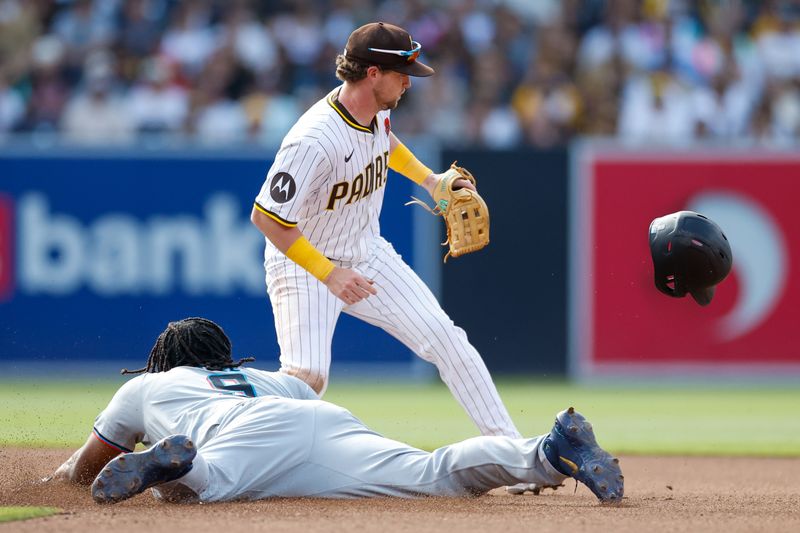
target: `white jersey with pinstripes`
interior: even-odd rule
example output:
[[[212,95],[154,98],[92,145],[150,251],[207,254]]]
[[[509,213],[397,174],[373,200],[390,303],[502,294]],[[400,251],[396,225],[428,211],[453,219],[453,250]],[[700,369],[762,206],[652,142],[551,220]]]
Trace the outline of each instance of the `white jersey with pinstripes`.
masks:
[[[345,313],[382,328],[414,351],[420,357],[437,365],[443,380],[484,434],[520,437],[494,386],[484,363],[462,329],[457,327],[442,309],[426,285],[379,233],[379,221],[388,171],[390,124],[388,111],[379,112],[369,127],[358,124],[337,99],[338,87],[309,109],[286,136],[255,202],[255,209],[285,226],[297,227],[315,247],[340,267],[352,269],[373,282],[378,294],[348,306],[307,271],[284,255],[266,238],[265,277],[280,348],[281,371],[299,377],[322,395],[327,385],[331,359],[331,342],[340,313]]]
[[[369,127],[361,126],[338,101],[340,86],[315,104],[302,116],[285,137],[255,202],[256,209],[289,228],[296,225],[314,247],[330,259],[357,263],[367,257],[371,241],[379,236],[379,219],[388,172],[390,111],[380,111]],[[280,253],[267,238],[266,259]]]

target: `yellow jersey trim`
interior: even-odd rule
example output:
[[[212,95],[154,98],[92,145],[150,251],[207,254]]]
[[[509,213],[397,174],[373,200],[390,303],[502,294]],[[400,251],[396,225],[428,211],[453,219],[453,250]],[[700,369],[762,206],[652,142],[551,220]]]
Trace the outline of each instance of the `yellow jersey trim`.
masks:
[[[333,92],[327,99],[328,104],[332,107],[349,126],[360,131],[369,133],[373,133],[373,130],[371,128],[365,127],[357,123],[347,111],[339,108],[338,102],[334,100]]]
[[[260,212],[274,220],[280,224],[286,227],[296,227],[298,222],[292,222],[288,221],[269,211],[264,208],[257,203],[254,203],[254,207]]]

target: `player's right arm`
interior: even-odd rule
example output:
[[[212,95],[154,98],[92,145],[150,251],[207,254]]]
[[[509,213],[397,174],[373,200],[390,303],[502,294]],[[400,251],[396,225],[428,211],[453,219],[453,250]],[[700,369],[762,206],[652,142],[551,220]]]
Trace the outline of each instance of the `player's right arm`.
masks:
[[[251,221],[281,252],[308,271],[328,287],[333,294],[348,304],[353,304],[377,292],[371,282],[354,270],[337,267],[310,243],[296,226],[289,226],[281,223],[262,210],[259,205],[255,204],[251,214]]]

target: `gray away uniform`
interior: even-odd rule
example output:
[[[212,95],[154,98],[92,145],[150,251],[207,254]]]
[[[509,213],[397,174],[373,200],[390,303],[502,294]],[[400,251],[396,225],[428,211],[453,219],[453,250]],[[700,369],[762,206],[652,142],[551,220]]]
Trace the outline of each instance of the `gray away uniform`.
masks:
[[[540,447],[545,436],[528,439],[493,436],[476,437],[429,453],[376,434],[345,409],[319,399],[310,387],[296,377],[249,368],[215,371],[192,367],[178,367],[167,372],[142,374],[123,385],[94,423],[94,435],[109,445],[128,453],[139,443],[150,444],[172,434],[185,434],[195,442],[198,452],[192,471],[177,481],[192,488],[204,502],[246,499],[307,496],[334,498],[381,496],[462,496],[478,494],[502,486],[524,482],[545,485],[559,484],[565,477],[551,466]],[[170,484],[161,485],[155,494],[169,490]]]

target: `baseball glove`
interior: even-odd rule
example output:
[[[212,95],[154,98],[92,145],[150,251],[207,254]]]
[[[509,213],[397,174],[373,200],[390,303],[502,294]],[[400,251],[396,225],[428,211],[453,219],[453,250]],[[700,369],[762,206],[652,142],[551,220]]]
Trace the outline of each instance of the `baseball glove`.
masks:
[[[432,209],[424,202],[414,197],[412,201],[405,205],[419,204],[435,215],[440,215],[444,217],[447,231],[447,240],[441,245],[450,247],[444,258],[445,263],[450,256],[456,257],[479,250],[489,244],[489,215],[488,208],[485,202],[477,192],[466,188],[453,188],[454,182],[459,179],[465,179],[476,185],[475,177],[468,171],[454,162],[436,186],[433,192],[435,205]]]

